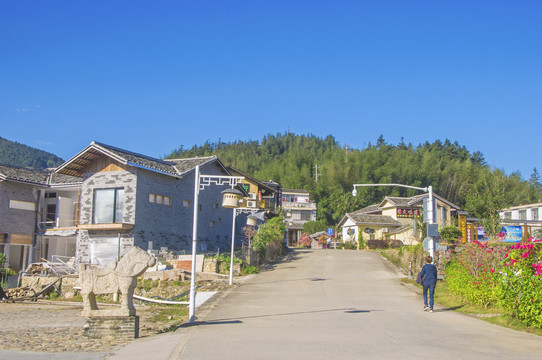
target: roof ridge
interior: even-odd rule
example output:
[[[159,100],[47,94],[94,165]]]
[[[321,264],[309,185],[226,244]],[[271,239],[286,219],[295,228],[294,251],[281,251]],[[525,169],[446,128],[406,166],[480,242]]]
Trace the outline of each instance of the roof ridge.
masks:
[[[164,161],[169,160],[169,161],[186,160],[204,159],[209,158],[218,158],[218,156],[216,155],[212,155],[210,156],[203,156],[199,157],[199,156],[188,158],[178,158],[168,159],[164,159]]]
[[[117,151],[135,156],[147,159],[153,161],[160,162],[167,165],[171,165],[171,163],[165,160],[142,154],[131,151],[117,147],[109,145],[104,143],[93,141],[92,141],[91,145],[97,145],[104,148],[112,150]]]

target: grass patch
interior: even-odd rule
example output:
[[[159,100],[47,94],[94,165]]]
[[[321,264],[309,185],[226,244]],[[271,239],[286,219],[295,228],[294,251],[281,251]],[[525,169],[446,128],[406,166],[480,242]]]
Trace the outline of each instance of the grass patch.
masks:
[[[520,320],[516,319],[505,313],[505,311],[498,307],[492,307],[486,308],[482,306],[477,306],[465,303],[448,290],[445,281],[438,281],[435,291],[435,303],[439,304],[443,309],[456,311],[479,319],[493,324],[519,331],[530,333],[535,335],[542,336],[542,329],[539,329],[524,325]],[[415,280],[402,277],[401,282],[416,286],[421,295],[422,287],[415,282]]]
[[[169,326],[160,332],[166,332],[175,330],[179,326],[186,322],[188,318],[189,309],[183,305],[168,305],[166,306],[162,305],[152,306],[152,314],[151,321],[155,323],[167,323]]]

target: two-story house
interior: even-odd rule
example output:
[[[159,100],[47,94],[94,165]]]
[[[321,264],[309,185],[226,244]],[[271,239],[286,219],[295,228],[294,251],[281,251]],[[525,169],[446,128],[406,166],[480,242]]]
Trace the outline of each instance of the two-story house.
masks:
[[[422,194],[411,197],[386,197],[382,202],[367,207],[351,213],[347,213],[337,225],[342,228],[342,237],[344,242],[357,242],[361,233],[364,240],[369,240],[389,238],[395,240],[400,240],[406,245],[414,244],[421,240],[421,232],[416,230],[415,219],[423,215],[423,200],[428,197],[428,194]],[[435,222],[441,227],[450,225],[452,217],[460,208],[456,205],[435,194],[436,205]]]
[[[228,165],[227,169],[232,175],[244,177],[240,184],[249,196],[243,199],[239,206],[243,208],[262,210],[270,217],[277,215],[281,204],[281,187],[279,184],[269,181],[263,181],[256,178]]]
[[[307,221],[316,221],[317,206],[315,202],[311,202],[309,192],[305,190],[293,189],[282,189],[282,206],[284,213],[288,235],[288,244],[292,246],[296,244],[302,232],[303,226]]]
[[[198,164],[202,175],[231,175],[216,156],[198,158],[161,160],[93,141],[89,146],[57,168],[55,173],[79,178],[81,182],[80,195],[77,204],[78,215],[76,257],[77,263],[92,263],[105,264],[115,260],[129,248],[135,245],[147,250],[190,251],[192,244],[192,228],[195,173],[195,168]],[[232,216],[231,210],[221,207],[221,191],[227,189],[227,185],[211,185],[200,191],[198,211],[198,251],[210,251],[225,250],[230,248]]]
[[[502,210],[499,213],[503,227],[503,232],[507,234],[515,233],[515,236],[507,236],[503,239],[506,241],[516,241],[520,238],[526,240],[532,236],[534,230],[538,230],[542,228],[542,202],[529,204],[510,207]]]
[[[0,252],[5,254],[7,261],[6,266],[16,270],[24,270],[30,262],[39,261],[43,258],[51,261],[54,255],[71,257],[75,255],[76,231],[76,221],[78,190],[81,184],[80,179],[47,171],[39,171],[10,166],[0,165]]]

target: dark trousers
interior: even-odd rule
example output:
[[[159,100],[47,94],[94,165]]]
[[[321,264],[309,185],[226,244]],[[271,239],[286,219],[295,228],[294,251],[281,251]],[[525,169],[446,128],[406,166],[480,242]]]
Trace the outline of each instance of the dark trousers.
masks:
[[[423,294],[424,304],[427,308],[428,302],[427,293],[429,290],[429,307],[432,309],[434,305],[434,293],[436,285],[435,283],[424,283],[423,286]]]
[[[7,298],[7,296],[4,291],[2,287],[1,286],[0,284],[0,300],[5,299],[3,298]]]

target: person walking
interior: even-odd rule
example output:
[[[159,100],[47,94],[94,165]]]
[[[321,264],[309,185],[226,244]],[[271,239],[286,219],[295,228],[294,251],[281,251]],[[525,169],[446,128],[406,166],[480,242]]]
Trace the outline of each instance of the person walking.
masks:
[[[433,312],[434,300],[434,295],[437,279],[437,270],[436,266],[432,264],[433,258],[428,255],[424,258],[426,263],[422,268],[420,272],[419,276],[422,280],[423,291],[424,307],[424,311]],[[428,300],[428,295],[427,297],[429,291],[429,303]]]

